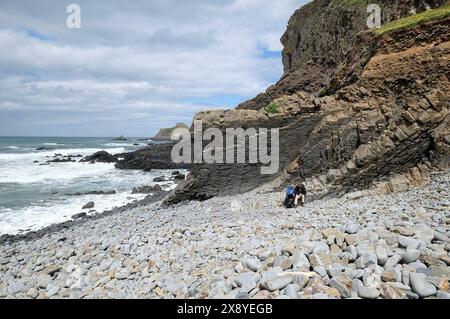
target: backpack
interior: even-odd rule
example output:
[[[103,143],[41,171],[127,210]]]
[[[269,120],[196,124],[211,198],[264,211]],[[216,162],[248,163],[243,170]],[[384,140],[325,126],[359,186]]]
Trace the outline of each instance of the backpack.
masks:
[[[294,206],[294,197],[292,196],[286,196],[284,203],[285,208],[293,208]]]
[[[286,191],[286,195],[290,197],[295,195],[295,189],[293,185],[292,185],[288,186],[288,187]]]

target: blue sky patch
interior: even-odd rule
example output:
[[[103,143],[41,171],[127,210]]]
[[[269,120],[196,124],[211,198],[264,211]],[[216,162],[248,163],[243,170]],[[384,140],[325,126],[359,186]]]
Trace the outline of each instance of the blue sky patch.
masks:
[[[41,33],[34,30],[26,30],[26,35],[33,38],[43,41],[53,41],[56,39],[54,38]]]

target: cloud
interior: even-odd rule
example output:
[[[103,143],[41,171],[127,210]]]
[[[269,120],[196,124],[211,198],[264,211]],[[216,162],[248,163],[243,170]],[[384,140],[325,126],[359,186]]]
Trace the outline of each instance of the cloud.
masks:
[[[189,122],[195,112],[207,108],[228,108],[254,96],[263,90],[282,74],[279,39],[291,14],[306,1],[298,0],[265,1],[261,0],[201,0],[193,2],[170,0],[138,1],[126,2],[117,0],[105,1],[77,1],[81,8],[82,29],[68,29],[65,24],[67,5],[73,1],[35,1],[25,0],[18,2],[2,2],[0,13],[0,42],[4,53],[0,57],[0,135],[140,135],[149,135],[157,131],[159,127],[172,125],[181,121]],[[102,130],[95,134],[95,127]]]

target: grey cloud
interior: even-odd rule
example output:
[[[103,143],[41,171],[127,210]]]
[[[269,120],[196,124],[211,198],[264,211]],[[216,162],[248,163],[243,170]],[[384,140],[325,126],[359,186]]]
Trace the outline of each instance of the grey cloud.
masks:
[[[248,99],[261,91],[283,72],[279,58],[265,58],[260,54],[261,47],[270,51],[278,48],[279,38],[284,31],[289,16],[305,1],[301,0],[206,0],[192,1],[172,0],[134,1],[40,0],[8,1],[0,0],[0,46],[5,54],[0,55],[0,135],[29,134],[35,128],[33,135],[77,134],[79,130],[93,135],[93,123],[109,134],[130,134],[148,135],[162,126],[168,126],[180,121],[188,121],[197,110],[204,108],[206,104],[191,101],[212,100],[216,97],[233,95]],[[77,31],[65,27],[66,7],[69,3],[79,3],[82,11],[82,28]],[[33,32],[52,39],[47,41],[31,36]],[[226,103],[220,107],[234,107]]]

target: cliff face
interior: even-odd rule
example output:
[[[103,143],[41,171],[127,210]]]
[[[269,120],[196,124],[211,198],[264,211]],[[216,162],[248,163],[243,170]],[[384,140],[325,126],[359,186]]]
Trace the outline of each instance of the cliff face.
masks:
[[[283,38],[286,77],[292,77],[285,85],[279,83],[267,91],[274,90],[275,95],[264,94],[234,110],[198,113],[195,119],[203,119],[204,126],[218,127],[224,130],[229,127],[280,127],[280,170],[274,175],[261,175],[257,164],[195,164],[188,179],[165,202],[174,203],[189,199],[204,199],[219,195],[229,195],[251,190],[266,183],[271,188],[304,180],[313,197],[336,196],[355,189],[377,188],[384,192],[400,187],[424,182],[429,171],[437,167],[448,167],[450,159],[449,75],[450,39],[450,18],[376,36],[371,32],[363,32],[340,42],[345,36],[344,28],[333,41],[332,25],[325,27],[330,31],[323,36],[311,30],[331,20],[321,20],[331,1],[315,1],[294,14],[289,23],[288,30]],[[317,50],[325,52],[333,47],[338,51],[306,67],[311,74],[303,73],[302,68]],[[294,50],[292,46],[298,29],[303,43],[318,43],[313,38],[322,37],[324,46],[309,47],[304,44]],[[335,93],[319,98],[310,93],[325,84],[325,80]],[[350,21],[344,16],[334,18],[343,29],[346,24],[355,33],[357,23]],[[359,71],[347,67],[355,61],[362,61]],[[275,112],[268,110],[265,99],[277,106]],[[304,25],[295,26],[302,16],[307,17]],[[316,8],[320,19],[313,12]],[[287,60],[288,52],[293,55]],[[399,4],[411,3],[405,0]],[[327,66],[329,71],[324,73]]]
[[[284,48],[282,54],[284,74],[278,83],[268,88],[266,92],[259,95],[255,98],[241,104],[237,108],[244,108],[258,109],[265,106],[273,100],[285,94],[291,94],[301,90],[318,95],[335,93],[341,87],[355,82],[373,53],[364,43],[368,39],[362,39],[357,35],[361,32],[367,30],[367,4],[378,4],[382,10],[381,20],[383,24],[411,15],[411,11],[420,12],[425,10],[427,6],[434,8],[448,2],[447,0],[434,0],[430,1],[414,0],[372,0],[368,1],[322,0],[315,0],[297,10],[289,20],[287,29],[281,39]]]

